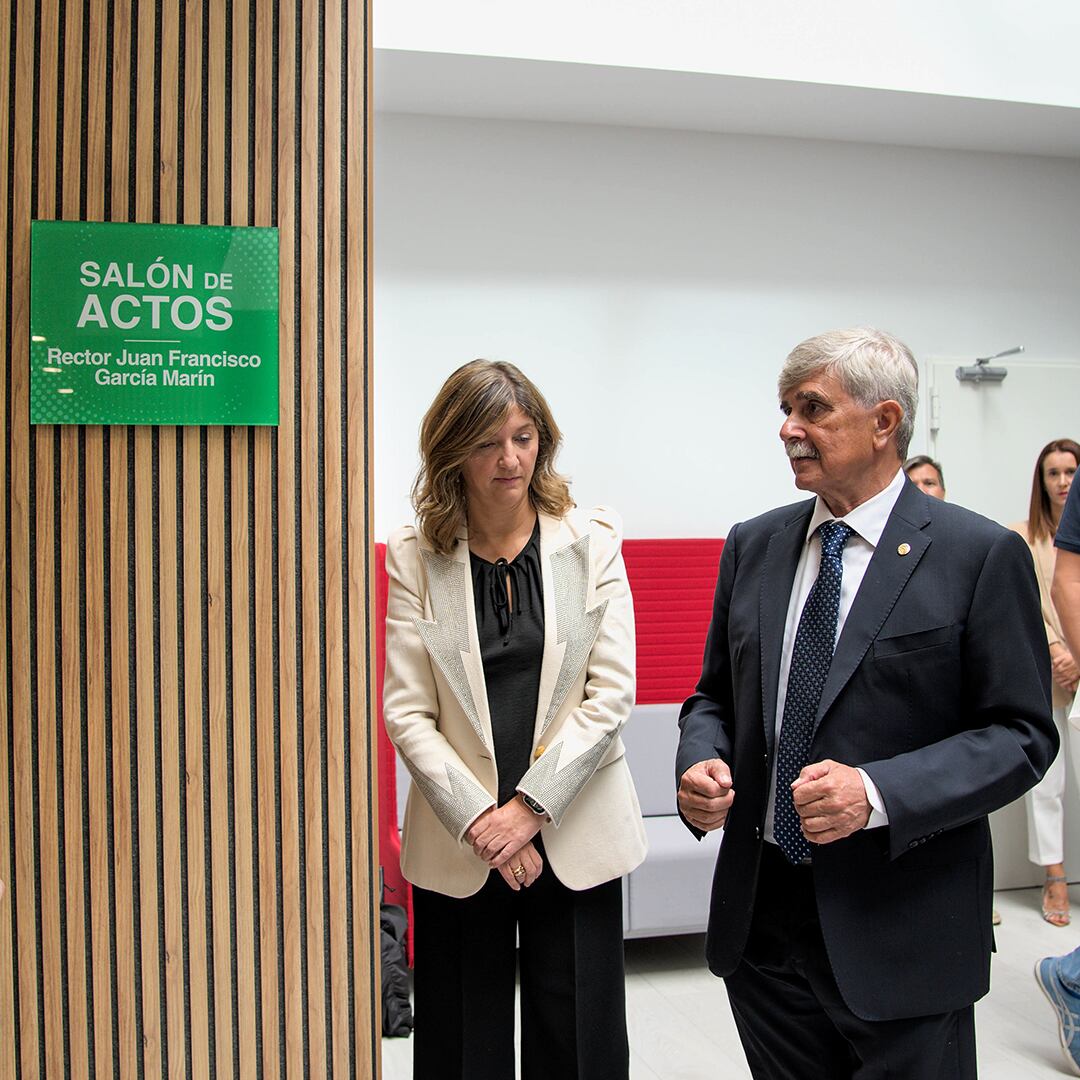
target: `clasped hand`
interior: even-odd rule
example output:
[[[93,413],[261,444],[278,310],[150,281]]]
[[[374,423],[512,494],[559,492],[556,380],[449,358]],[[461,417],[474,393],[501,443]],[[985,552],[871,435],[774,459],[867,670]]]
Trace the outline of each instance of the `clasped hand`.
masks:
[[[533,884],[540,875],[543,867],[543,861],[531,840],[525,844],[516,854],[498,868],[499,873],[514,892]]]
[[[1070,651],[1058,642],[1050,648],[1052,675],[1054,682],[1070,692],[1075,692],[1080,676],[1080,671]]]
[[[489,809],[479,816],[466,832],[465,837],[478,857],[500,872],[513,885],[513,873],[508,879],[504,869],[512,857],[522,852],[526,844],[541,866],[540,858],[531,841],[541,827],[542,818],[524,806],[519,798],[515,797],[500,807]],[[514,860],[513,867],[524,866],[528,876],[529,868],[523,856],[521,861]],[[539,865],[536,869],[536,876],[540,871]]]

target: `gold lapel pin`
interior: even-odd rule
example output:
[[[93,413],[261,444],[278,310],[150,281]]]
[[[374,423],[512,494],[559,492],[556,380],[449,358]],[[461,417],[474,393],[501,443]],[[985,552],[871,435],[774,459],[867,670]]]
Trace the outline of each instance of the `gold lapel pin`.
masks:
[[[900,544],[897,549],[898,554],[901,556],[905,556],[910,553],[911,549],[911,545],[905,542]]]

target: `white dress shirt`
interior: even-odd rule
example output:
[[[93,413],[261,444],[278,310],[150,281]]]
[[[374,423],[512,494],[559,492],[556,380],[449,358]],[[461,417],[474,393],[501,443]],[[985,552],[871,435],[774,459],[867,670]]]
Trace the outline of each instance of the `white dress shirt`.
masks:
[[[821,497],[817,499],[796,570],[786,619],[779,675],[776,713],[774,725],[777,747],[779,742],[793,647],[800,617],[810,591],[818,575],[821,549],[817,529],[824,521],[844,521],[853,531],[843,550],[841,592],[836,632],[838,640],[869,563],[905,482],[905,475],[900,468],[886,488],[841,518],[835,518]],[[871,815],[865,827],[870,828],[888,824],[887,812],[879,791],[864,770],[859,769],[871,807]],[[774,844],[773,825],[776,778],[774,765],[770,781],[765,827],[765,839]]]

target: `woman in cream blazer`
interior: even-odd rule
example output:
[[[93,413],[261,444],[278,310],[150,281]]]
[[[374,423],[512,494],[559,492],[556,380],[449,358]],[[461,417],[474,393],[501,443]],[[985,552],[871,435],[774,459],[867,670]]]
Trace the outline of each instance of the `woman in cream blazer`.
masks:
[[[478,360],[451,375],[425,418],[421,436],[423,464],[414,493],[420,524],[394,532],[387,544],[388,593],[385,726],[412,778],[402,837],[402,871],[415,888],[415,1077],[513,1077],[515,938],[520,942],[523,1077],[619,1078],[628,1074],[622,958],[621,876],[640,864],[646,851],[643,822],[619,733],[634,703],[634,612],[621,554],[621,522],[603,506],[584,516],[565,511],[569,492],[552,466],[560,437],[543,397],[514,366]],[[533,633],[518,669],[498,665],[502,646],[517,647]],[[499,672],[497,688],[486,677],[487,667]]]
[[[1030,861],[1045,868],[1042,909],[1043,918],[1054,926],[1065,926],[1071,922],[1064,861],[1064,803],[1066,756],[1071,760],[1074,778],[1080,778],[1080,733],[1075,737],[1067,720],[1080,672],[1066,644],[1050,595],[1056,556],[1053,541],[1080,456],[1080,445],[1069,439],[1057,439],[1046,445],[1039,454],[1034,471],[1028,520],[1009,526],[1024,538],[1032,555],[1038,582],[1052,668],[1052,705],[1063,749],[1040,782],[1026,794]]]

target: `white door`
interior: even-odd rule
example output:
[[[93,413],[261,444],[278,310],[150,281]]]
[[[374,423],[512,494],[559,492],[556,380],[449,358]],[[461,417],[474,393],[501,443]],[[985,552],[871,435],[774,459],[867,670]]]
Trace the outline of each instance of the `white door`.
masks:
[[[960,383],[955,376],[956,367],[973,363],[970,359],[935,359],[926,365],[919,429],[924,433],[926,451],[943,465],[948,499],[1006,524],[1026,518],[1035,462],[1042,447],[1053,439],[1067,437],[1080,441],[1080,360],[1052,360],[1026,355],[991,362],[1007,368],[1008,375],[1002,383]],[[1026,815],[1022,800],[992,815],[995,856],[995,885],[1000,888],[1020,887],[1041,881],[1043,875],[1027,861]],[[1066,827],[1066,869],[1071,881],[1080,881],[1080,807],[1074,773],[1067,776]]]

